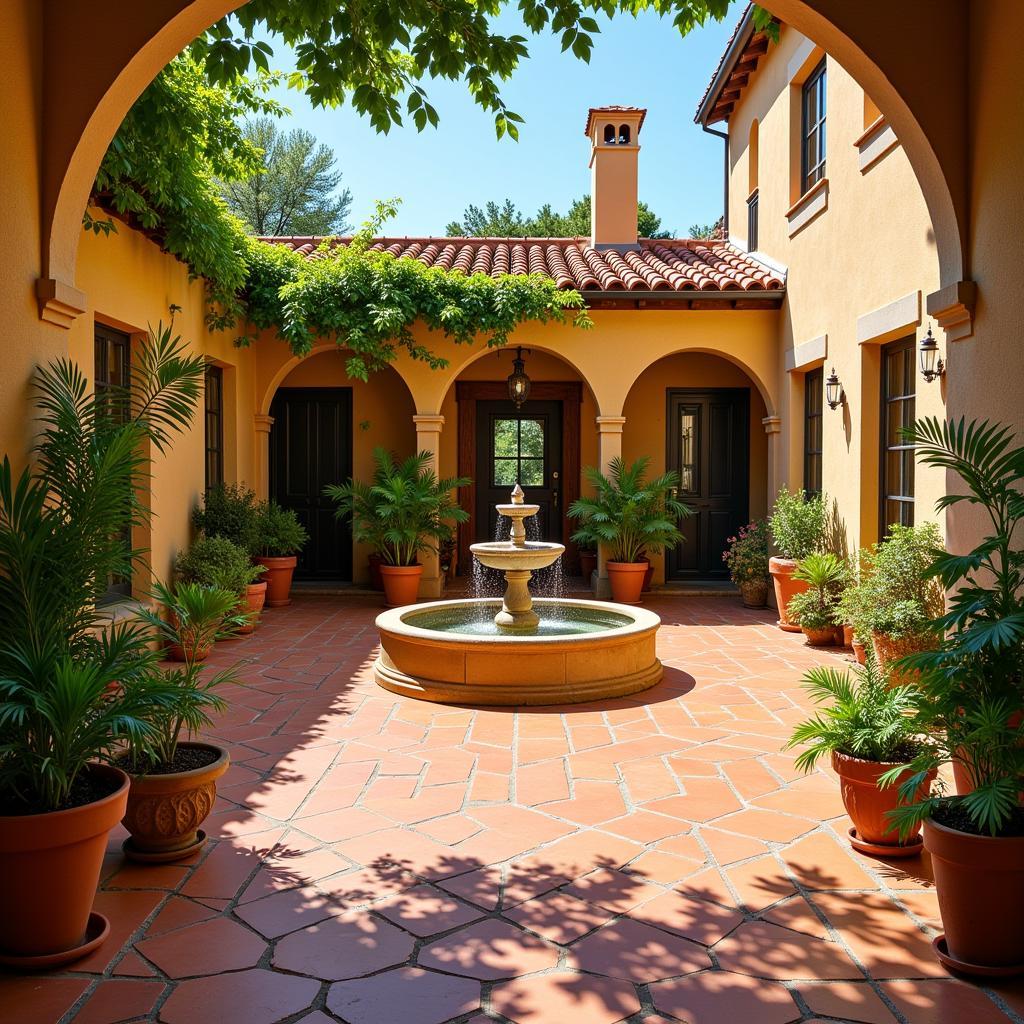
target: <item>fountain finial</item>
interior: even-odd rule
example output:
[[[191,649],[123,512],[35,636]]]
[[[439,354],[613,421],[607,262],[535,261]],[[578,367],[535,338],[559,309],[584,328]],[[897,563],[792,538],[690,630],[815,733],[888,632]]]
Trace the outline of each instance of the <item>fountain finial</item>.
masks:
[[[513,504],[522,505],[524,502],[525,493],[519,484],[517,482],[511,493],[511,500]]]

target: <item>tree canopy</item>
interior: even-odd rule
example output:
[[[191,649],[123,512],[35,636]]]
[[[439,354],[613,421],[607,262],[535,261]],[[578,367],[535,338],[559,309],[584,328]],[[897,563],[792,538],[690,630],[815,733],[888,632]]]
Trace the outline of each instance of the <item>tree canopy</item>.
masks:
[[[557,213],[550,204],[544,204],[532,217],[524,215],[508,198],[500,205],[492,200],[483,207],[471,204],[466,208],[460,221],[452,221],[445,227],[448,236],[487,237],[568,237],[589,235],[591,228],[591,197],[586,195],[572,203],[566,214]],[[661,229],[661,219],[644,202],[638,202],[638,232],[640,237],[655,238],[673,237],[671,233]]]
[[[250,177],[222,182],[222,194],[229,208],[258,236],[342,234],[349,229],[348,217],[351,205],[351,191],[346,188],[337,192],[343,174],[335,168],[336,158],[330,147],[317,141],[313,134],[300,128],[282,132],[272,117],[254,117],[246,120],[242,128],[245,140],[263,153],[260,169]]]

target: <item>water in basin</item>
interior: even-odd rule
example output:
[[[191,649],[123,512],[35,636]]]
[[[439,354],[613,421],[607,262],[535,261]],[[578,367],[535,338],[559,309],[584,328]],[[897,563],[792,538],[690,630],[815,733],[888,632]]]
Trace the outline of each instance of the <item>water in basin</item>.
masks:
[[[478,605],[439,609],[411,613],[402,617],[402,622],[414,627],[444,633],[486,637],[561,637],[601,632],[630,625],[635,621],[627,615],[601,609],[583,608],[566,605],[534,605],[532,609],[538,613],[540,621],[534,629],[511,634],[498,626],[493,619],[494,609],[501,604],[482,602]]]

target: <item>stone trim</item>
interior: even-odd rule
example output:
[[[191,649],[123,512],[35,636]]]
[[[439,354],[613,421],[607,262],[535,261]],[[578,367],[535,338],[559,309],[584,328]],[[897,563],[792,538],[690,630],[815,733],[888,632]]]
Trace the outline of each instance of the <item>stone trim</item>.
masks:
[[[920,291],[915,291],[857,318],[856,337],[858,344],[882,344],[911,332],[922,323]]]
[[[815,338],[796,346],[785,353],[785,367],[787,372],[803,372],[823,364],[827,357],[828,349],[828,335],[824,334]]]
[[[596,422],[599,434],[623,434],[626,419],[624,416],[596,416]]]
[[[780,433],[782,420],[781,416],[769,416],[762,419],[762,424],[767,435],[771,435]]]
[[[899,141],[894,131],[882,115],[874,121],[854,143],[858,150],[859,170],[864,173],[877,163],[889,152],[899,145]]]
[[[257,432],[269,434],[275,421],[273,416],[262,414],[254,414],[254,427]]]
[[[60,280],[51,278],[41,278],[36,281],[36,293],[39,305],[39,314],[41,319],[64,329],[69,329],[77,317],[87,310],[87,298],[84,292]]]
[[[440,433],[444,427],[445,421],[445,416],[438,414],[414,414],[412,418],[416,428],[417,433]]]
[[[787,211],[786,215],[789,225],[789,237],[792,238],[808,224],[828,208],[828,196],[829,190],[828,177],[821,179],[810,189]]]
[[[928,295],[926,301],[928,315],[933,316],[945,333],[948,341],[960,341],[973,335],[973,315],[977,298],[977,287],[974,281],[959,281]]]

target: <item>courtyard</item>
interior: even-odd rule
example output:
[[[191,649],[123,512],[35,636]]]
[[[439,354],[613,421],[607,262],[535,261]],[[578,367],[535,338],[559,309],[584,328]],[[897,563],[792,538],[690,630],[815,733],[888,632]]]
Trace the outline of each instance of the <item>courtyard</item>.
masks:
[[[853,1021],[868,1024],[985,1024],[1024,1019],[1024,983],[979,987],[952,978],[935,959],[930,940],[940,927],[927,854],[900,861],[871,859],[852,853],[836,779],[823,770],[803,777],[782,746],[808,707],[799,676],[817,662],[847,663],[847,652],[806,647],[802,636],[777,630],[773,609],[744,610],[735,597],[654,596],[645,603],[664,620],[657,641],[665,679],[643,694],[604,703],[534,709],[495,709],[436,705],[394,696],[374,686],[370,669],[377,645],[376,598],[299,595],[290,607],[269,610],[254,637],[218,645],[212,664],[243,662],[242,678],[210,738],[231,750],[231,768],[221,782],[205,848],[188,861],[161,866],[129,865],[120,852],[124,829],[112,832],[96,908],[111,919],[111,935],[99,951],[59,972],[5,978],[0,988],[0,1019],[21,1024],[110,1024],[119,1021],[392,1024],[598,1024]]]

